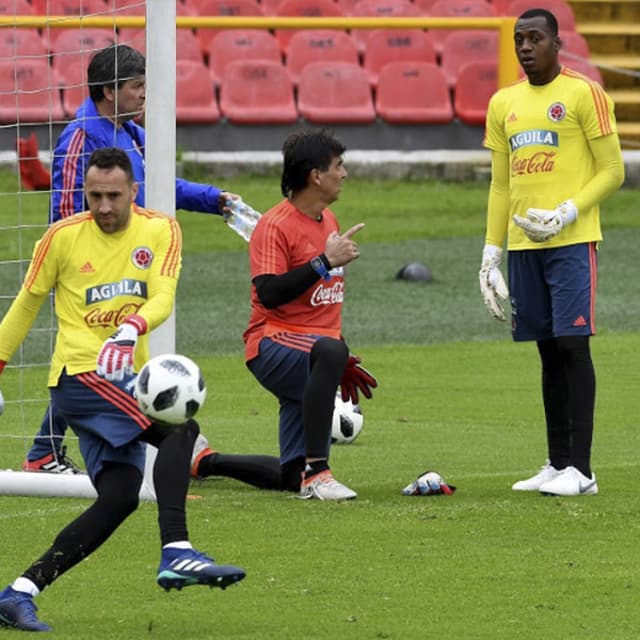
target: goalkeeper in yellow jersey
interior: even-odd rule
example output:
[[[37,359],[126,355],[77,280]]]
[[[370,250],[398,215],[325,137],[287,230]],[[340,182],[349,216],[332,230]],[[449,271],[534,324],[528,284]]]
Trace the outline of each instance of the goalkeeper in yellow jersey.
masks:
[[[148,359],[147,333],[166,319],[173,307],[181,263],[182,235],[176,219],[134,205],[137,188],[128,155],[119,148],[102,148],[91,153],[85,178],[85,194],[90,210],[53,224],[37,244],[21,290],[0,325],[0,370],[18,348],[51,290],[55,288],[55,308],[59,326],[48,381],[51,397],[64,419],[76,433],[88,473],[98,496],[93,504],[58,534],[51,547],[9,586],[0,592],[0,624],[28,631],[48,631],[51,627],[37,619],[33,597],[103,544],[138,505],[147,442],[159,449],[153,470],[162,551],[156,582],[167,590],[196,584],[223,587],[245,578],[242,568],[219,564],[191,547],[187,530],[185,508],[192,452],[200,428],[194,420],[173,429],[153,423],[141,413],[131,394],[136,370]],[[135,568],[137,557],[133,553],[131,568]]]
[[[556,17],[545,9],[530,9],[517,18],[514,34],[515,52],[527,77],[495,93],[488,107],[484,145],[491,150],[492,178],[488,201],[486,238],[479,277],[484,302],[496,319],[505,320],[503,301],[510,297],[512,334],[515,341],[536,340],[542,366],[542,390],[549,457],[536,476],[514,483],[513,490],[538,491],[546,495],[572,496],[597,494],[598,486],[590,465],[595,397],[595,373],[590,352],[590,336],[595,334],[595,298],[598,243],[602,240],[598,204],[620,187],[625,177],[612,101],[599,84],[560,64],[558,55],[561,45]],[[505,239],[508,252],[509,289],[499,267]]]

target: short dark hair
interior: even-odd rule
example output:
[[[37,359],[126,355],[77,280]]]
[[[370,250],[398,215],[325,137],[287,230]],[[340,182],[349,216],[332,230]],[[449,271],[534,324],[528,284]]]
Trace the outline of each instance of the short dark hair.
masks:
[[[95,103],[101,102],[104,98],[104,86],[110,86],[118,89],[125,81],[138,76],[144,76],[146,72],[146,62],[144,57],[138,50],[126,45],[112,45],[97,52],[90,61],[87,72],[87,78],[90,96]]]
[[[320,130],[306,130],[294,133],[287,137],[282,148],[284,158],[281,185],[282,194],[286,197],[303,189],[307,186],[307,181],[310,173],[313,169],[326,170],[333,159],[342,155],[347,147],[341,142],[327,129]]]
[[[546,9],[538,8],[533,8],[526,11],[519,16],[517,20],[534,18],[539,17],[543,17],[550,31],[552,36],[558,36],[559,28],[557,20],[554,14]]]
[[[117,147],[102,147],[94,150],[90,155],[86,170],[87,172],[93,165],[100,169],[111,169],[117,167],[123,170],[130,182],[134,182],[133,170],[130,158],[125,151]]]

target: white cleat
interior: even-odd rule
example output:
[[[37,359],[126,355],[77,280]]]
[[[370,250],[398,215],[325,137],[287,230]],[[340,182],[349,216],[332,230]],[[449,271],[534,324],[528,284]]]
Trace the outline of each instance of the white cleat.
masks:
[[[527,479],[519,481],[513,484],[512,489],[518,491],[539,491],[541,486],[555,478],[561,472],[551,465],[548,459],[537,474]]]
[[[313,499],[338,501],[355,499],[357,495],[355,492],[336,480],[329,469],[313,476],[307,480],[303,480],[301,485],[299,498],[304,499]]]
[[[191,477],[199,479],[198,468],[199,464],[203,457],[216,453],[214,450],[209,447],[208,439],[201,433],[199,433],[194,444],[191,461]]]
[[[573,466],[569,466],[559,473],[552,479],[540,486],[539,490],[543,495],[568,496],[597,495],[598,489],[595,474],[590,478],[581,473],[578,469]]]

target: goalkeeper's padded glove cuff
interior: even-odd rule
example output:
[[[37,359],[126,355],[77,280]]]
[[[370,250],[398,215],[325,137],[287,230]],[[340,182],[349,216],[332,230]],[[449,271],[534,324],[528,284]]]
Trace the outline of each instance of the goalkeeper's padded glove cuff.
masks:
[[[485,244],[482,255],[482,266],[494,267],[500,265],[503,249],[497,246],[489,244]]]
[[[558,210],[562,218],[563,223],[563,227],[574,222],[578,216],[578,210],[573,200],[568,200],[558,205]]]
[[[131,314],[125,318],[122,324],[130,324],[134,326],[137,331],[138,335],[144,335],[148,331],[148,327],[147,322],[142,316],[135,314]]]

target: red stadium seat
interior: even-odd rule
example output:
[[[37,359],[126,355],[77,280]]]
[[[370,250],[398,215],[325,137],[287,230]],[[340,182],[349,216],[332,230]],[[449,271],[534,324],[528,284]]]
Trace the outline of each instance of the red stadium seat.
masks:
[[[213,6],[216,10],[219,6],[219,2],[214,5],[210,0],[183,0],[187,8],[196,16],[206,16],[211,15],[210,12]],[[250,0],[256,5],[260,5],[259,0]],[[215,15],[224,15],[224,13],[220,14],[216,13]],[[260,15],[265,11],[260,10]],[[235,13],[230,15],[236,15]],[[230,8],[232,5],[229,5]]]
[[[0,15],[14,16],[19,15],[25,15],[29,16],[34,14],[33,8],[27,0],[0,0]]]
[[[570,59],[561,52],[560,57],[560,62],[568,68],[580,73],[592,80],[594,80],[604,87],[604,83],[602,74],[597,66],[596,66],[587,60],[574,59],[576,58]]]
[[[17,61],[5,60],[0,62],[0,123],[27,123],[61,121],[64,117],[59,91],[52,81],[52,72],[46,61],[26,59]]]
[[[334,0],[282,0],[278,6],[276,15],[282,17],[286,16],[299,17],[340,17],[343,15],[341,10]],[[282,51],[286,52],[290,40],[297,30],[289,29],[277,29],[276,36],[279,40]]]
[[[214,84],[210,76],[208,68],[200,61],[181,59],[176,61],[176,121],[181,124],[214,123],[220,119],[220,113],[216,100]]]
[[[306,66],[300,78],[298,89],[298,109],[303,117],[312,123],[373,123],[376,117],[369,84],[366,73],[359,65],[346,62],[315,62]]]
[[[450,88],[454,87],[459,69],[471,61],[489,60],[494,62],[498,61],[498,33],[494,31],[474,30],[461,30],[450,32],[444,43],[441,59],[441,65],[447,78]]]
[[[568,54],[585,59],[589,59],[590,55],[589,45],[583,35],[575,31],[560,31],[559,35],[562,42],[561,53]]]
[[[483,0],[440,0],[432,5],[431,16],[436,17],[492,17],[496,15],[495,10],[492,5]],[[446,38],[456,31],[442,29],[432,30],[432,37],[435,48],[438,55],[442,54]]]
[[[383,120],[396,124],[437,123],[450,123],[454,117],[449,90],[444,73],[436,64],[425,62],[398,61],[387,64],[380,73],[376,98],[376,111]]]
[[[419,10],[408,0],[359,0],[353,8],[352,13],[353,17],[411,17],[419,15]],[[373,30],[359,29],[353,29],[352,35],[358,47],[359,53],[364,53],[366,46],[366,41]]]
[[[497,90],[497,61],[480,61],[468,63],[459,70],[454,95],[454,107],[456,115],[466,124],[475,125],[484,125],[489,101],[491,97]]]
[[[31,0],[33,11],[36,15],[63,16],[82,16],[93,15],[107,12],[108,7],[104,0]],[[111,0],[109,0],[109,6],[111,6]]]
[[[263,14],[269,16],[274,16],[277,14],[277,10],[279,5],[283,0],[260,0],[260,5],[262,9]]]
[[[501,16],[503,15],[507,15],[507,11],[510,0],[491,0],[491,4],[492,4],[495,10],[497,15]]]
[[[417,29],[400,30],[396,29],[379,29],[373,31],[369,36],[364,54],[363,66],[367,73],[369,81],[372,86],[377,86],[379,72],[388,63],[398,61],[416,61],[436,63],[436,57],[430,34],[424,31]]]
[[[73,62],[80,61],[87,66],[95,53],[104,48],[114,44],[114,30],[94,28],[83,28],[81,29],[69,29],[59,34],[51,46],[51,50],[53,57],[53,67],[57,76],[63,77],[65,68]]]
[[[39,58],[44,60],[48,52],[44,42],[36,29],[20,28],[4,28],[0,30],[0,59],[8,59],[32,57]]]
[[[420,12],[421,15],[430,15],[432,6],[439,0],[414,0],[415,5]]]
[[[115,11],[122,15],[140,15],[140,7],[144,8],[146,1],[136,0],[105,0],[110,11]]]
[[[82,61],[75,61],[65,67],[63,76],[57,75],[56,80],[62,90],[62,104],[66,115],[73,118],[78,108],[89,95],[89,88],[87,82],[87,65]]]
[[[344,16],[349,16],[353,15],[353,10],[355,6],[359,0],[336,0],[336,2],[342,12]]]
[[[222,113],[230,122],[240,124],[262,124],[279,123],[290,124],[295,122],[298,117],[291,83],[285,68],[281,63],[267,60],[242,60],[229,63],[225,69],[220,88],[220,108]]]
[[[216,83],[220,84],[228,64],[240,60],[267,60],[281,64],[281,56],[279,44],[275,37],[264,29],[246,30],[236,29],[219,32],[213,40],[208,51],[209,67],[211,76]]]
[[[196,3],[188,1],[187,6],[192,7],[199,16],[226,17],[259,16],[264,15],[262,7],[254,0],[200,0]],[[195,31],[199,39],[202,52],[206,54],[209,50],[215,37],[223,31],[220,29],[200,28]]]
[[[176,29],[176,59],[180,60],[183,59],[204,63],[204,61],[200,47],[200,43],[196,35],[190,29]],[[143,31],[136,35],[129,44],[146,56],[146,33]]]
[[[301,74],[305,66],[313,62],[322,61],[336,61],[349,62],[355,64],[359,63],[357,48],[350,36],[346,32],[335,30],[308,30],[304,29],[297,32],[291,39],[289,43],[286,63],[286,67],[293,84],[297,86]]]
[[[145,3],[137,0],[109,0],[107,6],[107,10],[110,15],[117,16],[145,16],[146,12]],[[144,28],[139,28],[127,27],[125,28],[119,28],[118,38],[117,39],[119,43],[131,45],[132,41],[139,33],[144,32]]]
[[[553,13],[558,22],[559,30],[566,31],[575,31],[576,25],[575,16],[571,7],[565,0],[512,0],[508,5],[506,15],[517,16],[532,8],[540,8],[545,9]]]

